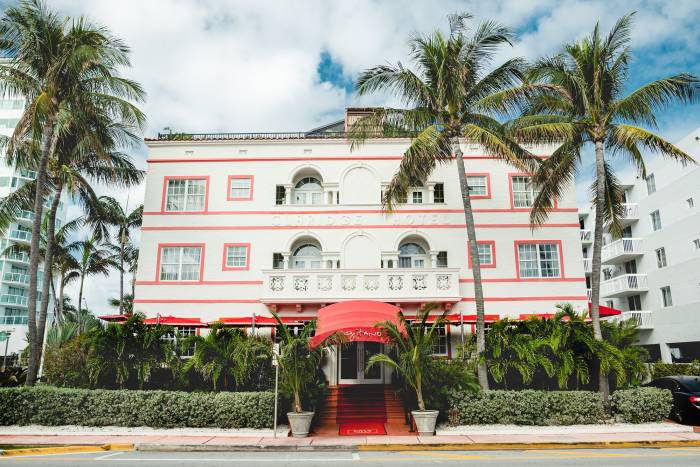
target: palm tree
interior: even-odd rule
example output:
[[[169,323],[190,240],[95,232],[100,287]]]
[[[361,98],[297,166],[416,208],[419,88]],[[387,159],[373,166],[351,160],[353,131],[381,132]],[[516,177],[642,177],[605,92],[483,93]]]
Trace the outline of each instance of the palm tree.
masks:
[[[143,114],[128,100],[142,100],[144,93],[139,85],[118,75],[118,68],[129,65],[127,47],[105,29],[91,24],[82,17],[70,22],[63,20],[40,0],[24,0],[17,6],[6,9],[0,21],[0,47],[12,58],[8,64],[0,64],[0,94],[26,98],[25,110],[6,146],[6,156],[9,162],[23,168],[35,169],[37,174],[33,205],[35,216],[32,233],[29,273],[28,323],[30,353],[27,384],[33,386],[40,359],[42,344],[37,340],[43,337],[37,324],[36,307],[36,293],[38,288],[39,242],[44,196],[51,188],[47,175],[49,162],[56,150],[56,137],[65,121],[88,129],[96,109],[140,128],[144,120]],[[30,151],[18,151],[22,141],[29,141]],[[1,223],[6,224],[12,220],[4,218]],[[52,255],[52,248],[47,248],[48,255]]]
[[[108,302],[109,305],[116,308],[120,310],[120,314],[131,315],[133,314],[133,296],[130,294],[124,294],[121,300],[118,298],[109,298]]]
[[[115,227],[118,245],[119,268],[120,278],[120,299],[119,312],[124,314],[124,277],[126,256],[132,230],[140,227],[142,223],[143,205],[139,206],[130,212],[126,212],[119,202],[112,197],[102,195],[99,199],[100,205],[97,214],[98,218],[93,221],[95,225],[96,230],[101,238],[109,238],[109,227]]]
[[[402,311],[399,311],[398,323],[387,321],[378,323],[377,327],[390,339],[390,343],[393,347],[393,352],[389,354],[379,353],[372,356],[367,363],[367,369],[378,364],[385,364],[397,370],[409,386],[415,391],[419,411],[425,411],[426,407],[423,397],[423,386],[426,378],[429,374],[433,361],[434,343],[437,338],[437,329],[446,323],[447,309],[435,319],[432,325],[427,325],[427,320],[431,311],[437,308],[437,304],[433,303],[425,306],[419,311],[418,322],[414,325],[406,319]]]
[[[359,120],[350,130],[354,145],[362,143],[366,138],[383,134],[412,135],[411,144],[404,154],[399,169],[385,191],[383,203],[390,211],[395,202],[401,202],[410,187],[424,183],[438,164],[451,163],[454,157],[462,196],[472,268],[477,316],[477,352],[482,354],[485,346],[484,299],[473,214],[460,139],[465,138],[480,143],[490,155],[507,162],[523,170],[532,170],[537,160],[506,135],[505,128],[494,116],[508,111],[519,96],[512,93],[509,89],[519,83],[525,63],[519,58],[508,60],[489,71],[490,66],[501,46],[510,44],[513,35],[508,29],[492,21],[483,22],[468,36],[465,21],[471,16],[463,14],[450,17],[451,31],[447,38],[439,31],[412,39],[409,43],[414,71],[399,64],[378,66],[361,73],[357,86],[358,94],[363,95],[380,90],[389,92],[403,101],[410,109],[383,108]],[[483,363],[478,365],[479,382],[483,389],[488,389],[487,369]]]
[[[695,163],[689,155],[651,131],[638,125],[656,128],[655,113],[674,102],[697,102],[700,81],[693,75],[682,73],[652,82],[625,95],[631,57],[629,46],[632,14],[620,18],[608,35],[603,37],[597,23],[591,35],[581,40],[564,46],[564,51],[553,57],[540,59],[532,66],[528,77],[530,81],[545,84],[540,94],[532,95],[524,116],[512,124],[513,136],[523,142],[561,144],[543,164],[532,180],[540,190],[531,213],[533,226],[544,222],[554,199],[568,189],[582,160],[584,146],[594,145],[595,178],[591,187],[595,217],[591,288],[592,316],[595,340],[602,341],[599,310],[602,236],[605,223],[616,237],[621,234],[620,219],[623,214],[623,191],[613,169],[611,157],[624,157],[632,163],[642,177],[646,176],[642,151],[646,150],[685,163]],[[600,389],[607,403],[609,394],[607,376],[602,370],[599,375]]]
[[[138,269],[139,253],[139,247],[132,242],[129,242],[125,248],[125,262],[127,263],[129,272],[131,274],[131,278],[130,285],[131,289],[132,307],[133,305],[133,299],[135,296],[136,274]]]
[[[101,275],[108,276],[110,268],[117,267],[117,263],[114,258],[111,249],[101,245],[94,238],[90,238],[77,242],[78,271],[80,272],[78,303],[77,305],[79,317],[82,309],[82,303],[85,279],[90,276],[101,274]]]

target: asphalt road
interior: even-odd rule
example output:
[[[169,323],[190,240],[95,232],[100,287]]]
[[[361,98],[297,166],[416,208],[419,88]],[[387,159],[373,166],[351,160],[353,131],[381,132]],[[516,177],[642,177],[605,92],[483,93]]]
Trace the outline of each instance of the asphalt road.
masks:
[[[0,458],[0,466],[43,466],[72,465],[81,466],[152,465],[183,466],[247,465],[280,467],[285,465],[310,467],[315,466],[355,466],[365,464],[375,466],[412,465],[431,465],[435,464],[479,466],[524,465],[551,466],[587,466],[591,465],[610,466],[700,466],[700,448],[670,448],[619,449],[597,449],[501,451],[449,451],[375,452],[225,452],[187,453],[135,452],[106,452],[42,455]]]

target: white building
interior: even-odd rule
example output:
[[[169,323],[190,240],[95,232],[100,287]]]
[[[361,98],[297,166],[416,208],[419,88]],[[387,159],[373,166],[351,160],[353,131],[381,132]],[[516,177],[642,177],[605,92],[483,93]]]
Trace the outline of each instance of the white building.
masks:
[[[415,188],[393,214],[382,212],[381,191],[395,172],[410,140],[397,138],[372,139],[353,152],[344,132],[344,120],[307,133],[164,135],[147,142],[149,152],[140,258],[136,286],[135,308],[154,320],[179,326],[184,332],[197,332],[213,321],[246,327],[255,325],[259,332],[270,333],[270,308],[299,327],[325,305],[354,300],[367,300],[398,305],[411,316],[421,304],[436,301],[451,312],[453,325],[448,327],[435,353],[451,356],[460,337],[459,314],[463,316],[467,332],[473,329],[475,309],[465,226],[457,175],[452,164],[438,167],[424,186]],[[532,233],[528,209],[534,195],[525,175],[485,154],[478,144],[462,143],[471,186],[483,271],[487,319],[552,313],[558,303],[567,302],[584,311],[587,303],[575,194],[573,188],[558,200],[546,225]],[[363,374],[361,361],[379,346],[360,342],[330,361],[326,369],[331,384],[386,381],[387,374]],[[550,148],[532,148],[533,152],[546,156]],[[346,120],[351,122],[355,111],[348,109]]]
[[[27,345],[26,339],[28,314],[27,306],[29,277],[28,273],[29,259],[27,254],[11,254],[0,257],[0,331],[12,331],[8,347],[8,353],[12,362]],[[33,211],[24,211],[0,238],[0,253],[14,243],[30,244],[31,233],[34,216]],[[32,171],[17,169],[6,164],[3,153],[0,165],[0,197],[4,198],[28,181],[34,179],[36,174]],[[10,137],[24,109],[24,99],[6,99],[0,99],[0,134]],[[65,207],[61,201],[57,217],[57,227],[65,220]],[[53,320],[53,306],[50,302],[47,324]],[[5,342],[0,342],[0,358],[4,358]],[[44,268],[40,268],[40,287]],[[50,206],[47,201],[44,207]]]
[[[697,315],[700,310],[700,168],[658,158],[648,163],[646,180],[638,178],[625,186],[626,200],[623,238],[614,241],[609,234],[605,235],[602,256],[604,270],[601,286],[601,302],[624,311],[621,318],[636,319],[641,329],[640,343],[648,349],[653,360],[684,362],[700,359],[700,322]],[[593,215],[581,211],[581,234],[586,274],[590,275],[592,248]],[[700,128],[680,141],[677,146],[700,161]]]

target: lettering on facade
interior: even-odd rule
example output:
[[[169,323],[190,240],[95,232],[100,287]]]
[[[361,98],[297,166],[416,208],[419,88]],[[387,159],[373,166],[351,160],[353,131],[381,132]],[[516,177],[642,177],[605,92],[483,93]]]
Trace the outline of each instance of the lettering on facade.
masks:
[[[372,340],[386,340],[386,337],[382,331],[378,329],[358,328],[359,329],[347,330],[342,331],[349,341],[358,341],[371,339]]]
[[[307,226],[358,226],[368,224],[383,224],[388,221],[395,225],[432,225],[445,224],[449,223],[448,217],[443,214],[409,213],[411,214],[388,214],[382,219],[373,220],[371,216],[359,214],[348,214],[336,215],[326,214],[310,215],[288,216],[276,215],[272,217],[272,225],[277,226],[287,226],[289,225],[302,227]]]

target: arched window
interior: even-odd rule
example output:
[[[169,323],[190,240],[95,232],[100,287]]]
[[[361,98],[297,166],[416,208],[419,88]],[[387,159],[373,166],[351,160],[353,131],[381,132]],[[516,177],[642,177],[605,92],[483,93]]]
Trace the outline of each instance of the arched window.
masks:
[[[294,189],[294,204],[323,204],[323,189],[321,185],[321,181],[317,178],[312,176],[307,176],[298,180]]]
[[[399,268],[425,268],[429,263],[429,256],[423,247],[416,243],[411,242],[402,244],[399,248]]]
[[[303,244],[294,250],[292,261],[292,268],[297,269],[319,269],[321,266],[321,250],[318,246],[311,244]]]

